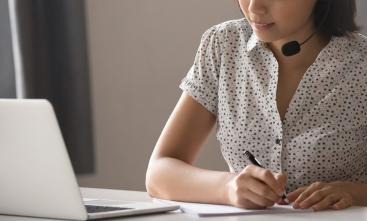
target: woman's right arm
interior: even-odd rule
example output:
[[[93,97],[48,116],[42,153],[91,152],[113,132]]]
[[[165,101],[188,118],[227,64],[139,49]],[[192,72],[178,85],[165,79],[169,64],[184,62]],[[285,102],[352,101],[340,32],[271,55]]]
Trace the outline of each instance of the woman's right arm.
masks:
[[[182,201],[201,202],[225,204],[223,187],[227,180],[233,176],[230,173],[205,170],[192,166],[203,144],[216,122],[216,117],[184,92],[178,102],[166,124],[157,142],[149,162],[146,178],[146,187],[149,194],[154,197]]]
[[[167,122],[157,142],[148,165],[146,177],[146,187],[149,194],[153,197],[172,200],[220,204],[227,204],[249,208],[255,208],[271,206],[279,199],[279,196],[273,192],[277,191],[281,196],[280,186],[270,171],[253,166],[248,166],[241,174],[235,174],[228,172],[206,170],[192,166],[203,144],[216,122],[216,117],[210,112],[184,92],[178,102],[173,112]],[[251,186],[251,192],[249,186]]]

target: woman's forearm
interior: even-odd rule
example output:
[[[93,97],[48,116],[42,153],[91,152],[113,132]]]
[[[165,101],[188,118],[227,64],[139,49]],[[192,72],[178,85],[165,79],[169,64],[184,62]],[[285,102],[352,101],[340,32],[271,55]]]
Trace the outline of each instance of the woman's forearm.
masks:
[[[164,158],[157,159],[150,163],[147,173],[146,180],[146,187],[149,194],[154,197],[171,200],[221,204],[227,204],[227,199],[225,187],[228,182],[234,175],[228,172],[211,171],[198,168],[174,158],[162,157]]]

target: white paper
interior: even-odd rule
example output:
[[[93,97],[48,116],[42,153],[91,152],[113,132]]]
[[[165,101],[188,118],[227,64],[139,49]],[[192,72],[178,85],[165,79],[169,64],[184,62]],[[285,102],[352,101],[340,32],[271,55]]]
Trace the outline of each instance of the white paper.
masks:
[[[179,205],[181,210],[185,213],[202,217],[207,216],[212,216],[235,215],[245,215],[264,214],[287,213],[308,212],[312,211],[310,209],[306,210],[299,209],[295,209],[290,205],[275,205],[269,208],[261,210],[253,210],[243,209],[231,206],[211,204],[193,203],[173,201],[158,199],[154,198],[153,201],[162,203]]]

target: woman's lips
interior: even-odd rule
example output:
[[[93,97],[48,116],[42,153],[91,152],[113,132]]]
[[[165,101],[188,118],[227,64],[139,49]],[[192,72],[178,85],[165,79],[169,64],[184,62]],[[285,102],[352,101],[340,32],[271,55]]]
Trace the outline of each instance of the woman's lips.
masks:
[[[265,23],[251,22],[253,27],[258,30],[261,31],[269,29],[275,24],[273,23]]]

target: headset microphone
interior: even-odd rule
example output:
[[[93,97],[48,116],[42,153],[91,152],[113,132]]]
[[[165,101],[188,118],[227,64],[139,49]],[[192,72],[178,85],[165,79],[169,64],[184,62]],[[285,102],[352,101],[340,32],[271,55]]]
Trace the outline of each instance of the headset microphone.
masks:
[[[282,51],[283,55],[288,56],[292,56],[299,53],[301,50],[301,46],[307,42],[315,35],[317,31],[315,31],[312,35],[308,37],[305,41],[300,44],[298,41],[292,41],[287,43],[282,46]]]
[[[328,3],[326,12],[324,17],[322,21],[319,25],[319,26],[314,33],[311,34],[304,42],[300,43],[297,41],[292,41],[287,43],[282,46],[282,49],[281,49],[284,56],[292,56],[298,54],[301,50],[301,46],[306,43],[319,31],[320,27],[324,24],[326,20],[330,9],[331,1],[329,0]]]

